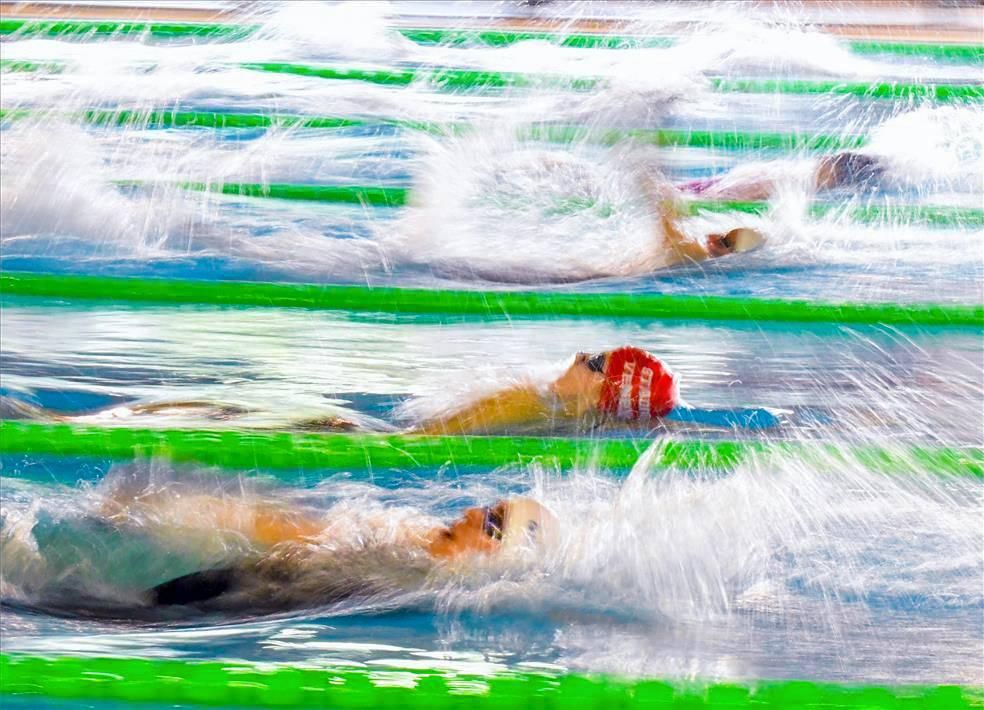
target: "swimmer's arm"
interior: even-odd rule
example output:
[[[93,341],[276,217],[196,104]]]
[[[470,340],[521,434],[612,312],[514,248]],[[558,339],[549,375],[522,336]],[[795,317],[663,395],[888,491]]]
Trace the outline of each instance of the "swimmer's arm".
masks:
[[[258,507],[254,513],[251,529],[244,531],[253,540],[263,545],[270,546],[289,541],[301,541],[315,537],[323,531],[325,526],[323,522],[311,519],[299,514],[281,509],[268,507]]]
[[[660,229],[656,230],[654,248],[661,254],[663,263],[672,265],[702,261],[710,257],[704,245],[691,239],[681,232],[676,223],[681,211],[681,193],[666,181],[658,182],[647,175],[643,180],[643,192],[659,222]]]
[[[219,530],[234,531],[257,545],[270,546],[289,541],[302,541],[319,535],[325,527],[323,522],[274,504],[234,497],[225,498],[204,495],[179,498],[165,498],[156,500],[150,495],[138,501],[124,491],[117,495],[110,496],[101,506],[101,512],[108,520],[118,523],[125,522],[135,512],[141,516],[149,513],[155,518],[165,521],[177,515],[178,519],[169,524],[187,532],[194,530]],[[176,511],[169,511],[168,506],[182,506],[185,510],[185,517]],[[186,517],[190,510],[191,519]]]
[[[454,435],[479,434],[505,426],[518,425],[548,420],[552,413],[535,387],[521,385],[504,390],[482,398],[446,416],[436,418],[423,423],[409,432],[412,433],[434,435]]]
[[[215,528],[235,531],[261,546],[270,546],[289,541],[302,541],[319,535],[325,527],[323,522],[311,519],[302,514],[273,504],[232,498],[226,499],[216,498],[209,513],[213,516]]]
[[[674,211],[671,205],[664,205],[660,212],[659,217],[663,235],[663,243],[661,247],[667,251],[667,257],[669,264],[681,264],[705,261],[709,256],[706,247],[701,243],[690,238],[681,232],[676,224]]]

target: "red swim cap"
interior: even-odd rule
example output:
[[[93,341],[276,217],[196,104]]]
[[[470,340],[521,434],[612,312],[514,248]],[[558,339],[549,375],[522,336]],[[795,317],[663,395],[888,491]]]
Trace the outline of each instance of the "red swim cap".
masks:
[[[604,374],[606,378],[599,401],[599,410],[618,419],[629,420],[661,417],[670,412],[678,402],[678,389],[676,380],[672,372],[656,358],[647,352],[633,347],[623,347],[609,353]]]

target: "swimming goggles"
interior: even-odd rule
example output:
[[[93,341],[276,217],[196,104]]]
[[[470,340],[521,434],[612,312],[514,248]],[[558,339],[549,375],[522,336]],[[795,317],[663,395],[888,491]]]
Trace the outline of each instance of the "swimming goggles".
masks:
[[[579,356],[580,361],[583,362],[590,371],[603,374],[606,360],[606,356],[604,353],[592,356],[586,353],[580,353]]]
[[[501,540],[503,536],[504,516],[504,507],[501,503],[494,506],[488,506],[483,509],[484,513],[483,533],[489,537],[496,540]]]

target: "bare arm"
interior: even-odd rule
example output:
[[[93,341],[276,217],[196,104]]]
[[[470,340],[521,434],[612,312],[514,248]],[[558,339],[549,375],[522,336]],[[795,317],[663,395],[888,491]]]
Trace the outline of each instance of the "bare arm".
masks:
[[[100,511],[106,518],[117,523],[135,519],[164,533],[176,533],[184,536],[190,532],[211,533],[218,531],[233,531],[259,545],[271,546],[288,541],[299,541],[319,535],[325,527],[324,522],[306,516],[274,501],[265,501],[250,497],[221,497],[208,494],[197,494],[177,496],[166,493],[134,496],[132,491],[122,490],[103,501]]]
[[[710,257],[705,246],[699,242],[691,239],[679,230],[674,219],[675,215],[671,215],[672,208],[667,206],[659,215],[664,240],[663,247],[668,251],[669,263],[674,264],[681,264],[695,262],[700,262]]]
[[[505,426],[531,423],[548,419],[551,413],[537,389],[531,385],[517,385],[477,400],[448,415],[434,418],[412,429],[410,433],[460,435],[482,433]]]
[[[681,232],[677,225],[680,210],[678,206],[681,200],[681,194],[668,183],[658,183],[647,175],[643,180],[643,191],[661,228],[657,232],[654,248],[664,253],[664,258],[670,265],[704,261],[710,256],[703,244],[691,239]]]

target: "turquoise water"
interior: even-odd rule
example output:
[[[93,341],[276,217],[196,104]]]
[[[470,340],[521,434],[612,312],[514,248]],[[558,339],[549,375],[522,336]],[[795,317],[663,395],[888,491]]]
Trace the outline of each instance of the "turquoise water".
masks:
[[[748,218],[770,236],[763,250],[711,264],[628,278],[579,280],[599,263],[630,257],[650,240],[633,172],[653,165],[681,183],[753,161],[796,161],[805,156],[773,153],[531,144],[516,140],[515,127],[548,119],[611,126],[870,134],[873,151],[891,163],[890,177],[870,193],[822,195],[834,202],[981,206],[980,108],[789,96],[714,95],[701,88],[702,76],[980,81],[980,68],[888,57],[858,58],[795,23],[778,27],[719,11],[678,50],[563,50],[532,42],[497,50],[411,47],[388,31],[392,19],[369,7],[347,15],[284,6],[259,39],[231,44],[3,40],[3,59],[65,60],[74,68],[56,76],[3,73],[3,106],[42,110],[43,118],[3,124],[0,265],[7,270],[227,279],[715,294],[828,300],[982,302],[981,231],[806,218],[809,193],[791,180],[764,218]],[[981,482],[922,469],[886,475],[834,461],[752,460],[730,472],[653,471],[644,458],[632,472],[528,468],[318,472],[288,486],[261,470],[223,472],[170,464],[8,454],[1,458],[3,651],[245,659],[393,669],[568,669],[655,677],[804,678],[874,682],[981,683]],[[982,446],[983,344],[975,330],[581,320],[469,321],[262,309],[56,304],[4,297],[0,319],[3,400],[111,424],[286,428],[305,416],[329,413],[386,423],[523,374],[547,378],[579,350],[598,351],[631,343],[658,353],[681,376],[684,399],[703,408],[766,407],[783,411],[784,425],[767,433],[674,426],[651,438],[820,440],[840,444]],[[163,539],[142,526],[107,524],[101,506],[127,480],[180,493],[267,496],[358,527],[374,512],[402,521],[452,520],[463,507],[531,493],[555,510],[564,531],[562,548],[524,561],[394,583],[406,571],[373,547],[361,548],[346,573],[376,572],[386,581],[374,593],[340,602],[301,604],[269,614],[111,614],[157,583],[220,561],[235,545],[217,534]],[[619,85],[590,95],[541,90],[440,93],[425,85],[398,89],[248,72],[229,63],[258,60],[434,65],[611,74]],[[93,106],[349,115],[479,123],[476,136],[439,140],[400,130],[143,130],[78,126],[62,115]],[[178,181],[409,185],[418,197],[405,211],[228,198],[185,192],[163,183]],[[216,422],[193,413],[163,420],[107,421],[100,411],[127,403],[214,400],[251,410],[244,420]],[[572,193],[612,205],[612,210],[557,216],[556,200]],[[695,233],[739,218],[719,215],[689,222]]]

